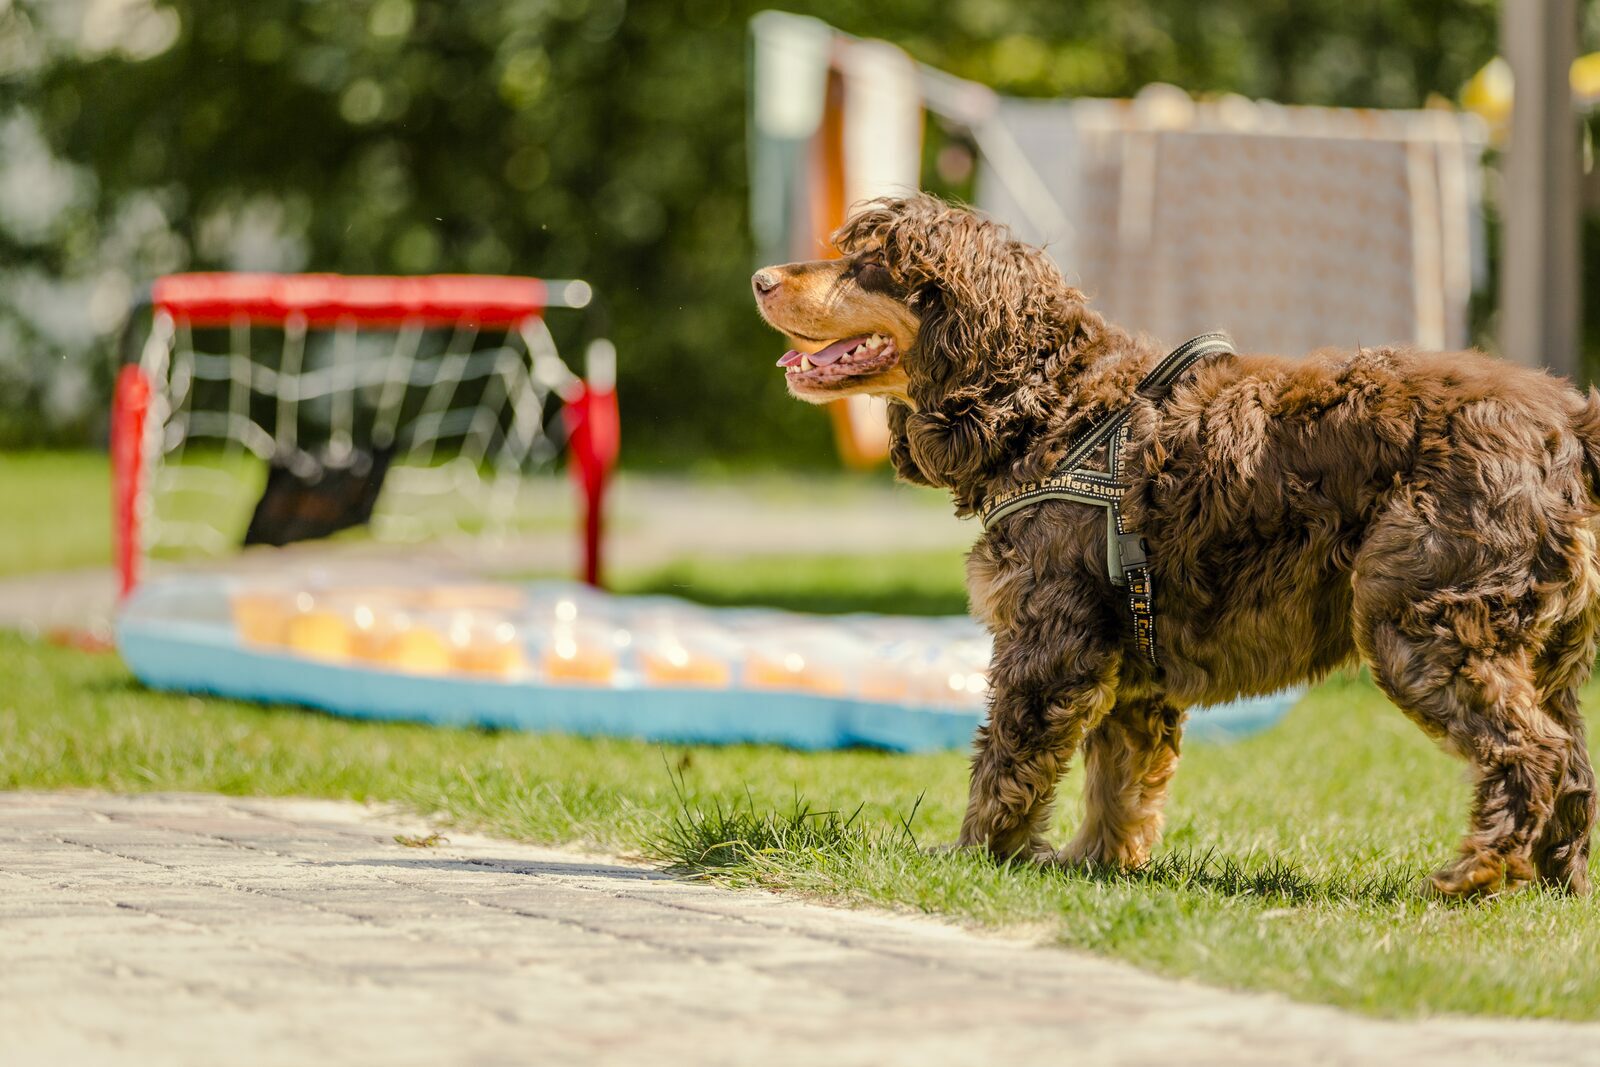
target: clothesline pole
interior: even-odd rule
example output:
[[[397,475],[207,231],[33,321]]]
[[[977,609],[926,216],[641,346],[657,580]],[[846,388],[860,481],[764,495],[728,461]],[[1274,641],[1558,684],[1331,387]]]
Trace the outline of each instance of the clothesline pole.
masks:
[[[1502,49],[1512,68],[1515,87],[1509,144],[1503,161],[1502,234],[1499,341],[1502,354],[1519,363],[1545,366],[1580,383],[1583,379],[1580,346],[1580,237],[1578,121],[1567,74],[1576,55],[1578,24],[1575,0],[1508,0],[1501,8]]]

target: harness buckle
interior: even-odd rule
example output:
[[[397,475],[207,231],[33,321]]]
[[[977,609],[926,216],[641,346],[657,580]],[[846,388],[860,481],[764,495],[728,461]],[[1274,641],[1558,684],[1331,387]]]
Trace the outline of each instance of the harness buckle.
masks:
[[[1137,532],[1117,534],[1118,550],[1123,571],[1146,565],[1148,547],[1144,537]]]

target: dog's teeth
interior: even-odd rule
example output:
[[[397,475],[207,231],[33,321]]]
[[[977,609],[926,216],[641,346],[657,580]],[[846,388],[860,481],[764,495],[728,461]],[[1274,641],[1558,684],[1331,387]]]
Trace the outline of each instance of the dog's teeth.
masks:
[[[803,356],[799,363],[799,369],[803,371],[813,369],[813,365],[808,356]]]

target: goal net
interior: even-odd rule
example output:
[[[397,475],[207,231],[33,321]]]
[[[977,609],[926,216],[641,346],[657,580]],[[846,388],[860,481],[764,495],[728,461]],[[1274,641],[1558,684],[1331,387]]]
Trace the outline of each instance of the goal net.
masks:
[[[133,588],[149,555],[221,554],[247,544],[286,544],[359,528],[378,540],[415,541],[446,535],[503,538],[530,521],[530,481],[551,471],[564,453],[582,494],[583,577],[599,584],[602,501],[618,442],[614,348],[594,331],[591,289],[585,282],[490,276],[398,277],[213,273],[163,276],[134,309],[113,396],[112,439],[117,562],[124,594]],[[585,352],[580,371],[563,358],[562,346]],[[549,313],[568,319],[553,331]]]

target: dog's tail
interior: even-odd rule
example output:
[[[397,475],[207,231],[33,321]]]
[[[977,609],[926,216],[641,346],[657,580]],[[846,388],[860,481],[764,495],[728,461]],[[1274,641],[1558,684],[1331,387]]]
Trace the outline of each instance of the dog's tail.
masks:
[[[1572,427],[1582,446],[1584,454],[1584,469],[1591,496],[1600,502],[1600,392],[1591,387],[1574,413]]]

